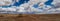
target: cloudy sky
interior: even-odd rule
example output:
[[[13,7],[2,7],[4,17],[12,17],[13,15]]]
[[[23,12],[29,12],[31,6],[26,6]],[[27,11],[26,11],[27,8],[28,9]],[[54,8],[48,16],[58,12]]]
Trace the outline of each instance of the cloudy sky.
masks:
[[[7,6],[3,6],[3,4],[2,5],[1,4],[0,2],[0,6],[1,5],[0,7],[2,10],[11,11],[23,12],[53,12],[57,10],[60,10],[60,7],[59,9],[60,6],[57,6],[58,5],[59,5],[60,0],[8,0],[6,1],[9,2],[10,1],[10,4],[6,4],[8,3],[5,4],[4,5],[9,5]],[[2,2],[4,3],[3,0],[1,2]],[[54,11],[52,11],[52,10],[53,10]]]

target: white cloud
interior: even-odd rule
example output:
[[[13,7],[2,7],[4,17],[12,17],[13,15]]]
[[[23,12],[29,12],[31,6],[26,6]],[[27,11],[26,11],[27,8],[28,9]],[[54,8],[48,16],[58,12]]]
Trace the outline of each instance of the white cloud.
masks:
[[[43,7],[45,7],[44,2],[48,1],[46,0],[31,0],[27,3],[22,4],[18,7],[14,7],[8,8],[2,8],[2,10],[11,11],[15,11],[17,10],[15,9],[20,9],[16,11],[18,12],[34,12],[32,11],[39,12],[39,11],[43,12],[43,10],[36,8],[33,7],[33,5],[41,2],[43,3],[42,6],[43,4],[42,8],[46,9]],[[49,11],[48,8],[51,8],[49,5],[47,9],[46,7],[47,11]],[[54,5],[56,0],[53,2]],[[54,8],[53,10],[55,10]],[[58,8],[57,10],[59,10]],[[40,5],[39,4],[39,6],[40,6]],[[28,10],[25,10],[26,9]],[[50,9],[50,11],[51,11],[51,10]]]

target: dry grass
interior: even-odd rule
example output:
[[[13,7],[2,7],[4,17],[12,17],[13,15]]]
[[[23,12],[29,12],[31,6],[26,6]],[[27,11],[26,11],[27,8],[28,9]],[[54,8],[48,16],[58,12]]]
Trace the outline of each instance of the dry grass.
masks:
[[[0,21],[60,21],[60,14],[29,14],[31,15],[27,14],[22,14],[24,15],[20,14],[0,14]]]

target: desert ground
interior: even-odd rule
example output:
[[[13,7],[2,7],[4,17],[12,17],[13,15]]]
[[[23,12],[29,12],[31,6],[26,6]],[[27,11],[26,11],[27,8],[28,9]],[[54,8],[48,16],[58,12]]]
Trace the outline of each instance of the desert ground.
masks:
[[[0,21],[60,21],[60,14],[0,14]]]

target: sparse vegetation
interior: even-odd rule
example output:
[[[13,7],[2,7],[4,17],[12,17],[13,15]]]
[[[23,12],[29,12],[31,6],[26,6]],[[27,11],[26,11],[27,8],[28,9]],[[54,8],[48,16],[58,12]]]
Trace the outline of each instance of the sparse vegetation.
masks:
[[[32,15],[24,14],[0,14],[0,21],[60,21],[60,14],[39,14],[41,15],[37,14],[30,14]]]

